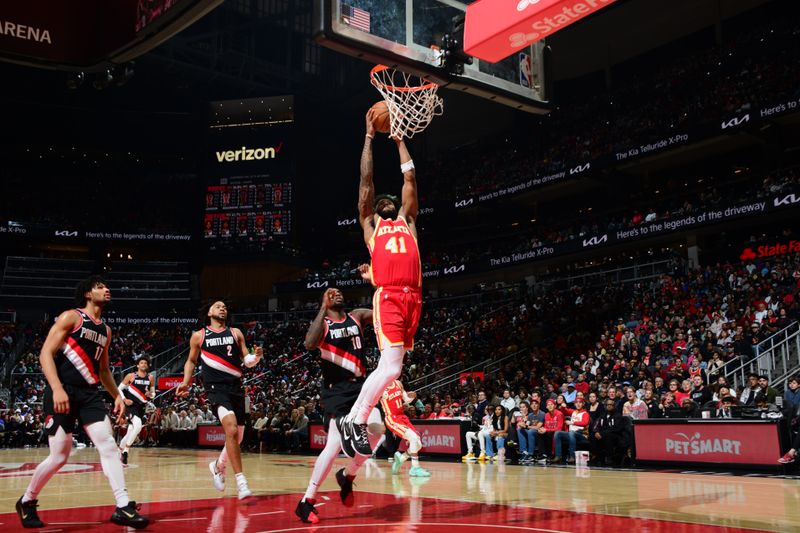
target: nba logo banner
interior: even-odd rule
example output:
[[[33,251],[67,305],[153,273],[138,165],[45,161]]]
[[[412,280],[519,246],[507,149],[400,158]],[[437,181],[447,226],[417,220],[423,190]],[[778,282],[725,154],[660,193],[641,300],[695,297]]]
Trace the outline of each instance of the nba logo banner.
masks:
[[[526,53],[519,53],[519,82],[522,87],[528,88],[532,88],[532,61],[530,55]]]

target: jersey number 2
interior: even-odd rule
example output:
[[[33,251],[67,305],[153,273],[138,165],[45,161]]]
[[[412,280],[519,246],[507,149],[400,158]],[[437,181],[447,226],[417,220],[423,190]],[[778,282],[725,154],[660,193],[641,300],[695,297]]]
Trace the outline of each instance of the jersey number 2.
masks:
[[[390,251],[393,254],[401,253],[405,254],[407,252],[405,244],[404,237],[397,237],[393,236],[386,242],[385,249]]]

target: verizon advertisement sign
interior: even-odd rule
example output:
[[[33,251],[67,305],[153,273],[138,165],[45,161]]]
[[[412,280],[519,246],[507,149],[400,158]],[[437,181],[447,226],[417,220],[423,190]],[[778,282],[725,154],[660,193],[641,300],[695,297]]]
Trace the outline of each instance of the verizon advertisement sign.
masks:
[[[309,441],[311,449],[316,449],[320,450],[324,448],[326,444],[327,440],[327,432],[323,428],[323,424],[309,424]]]
[[[522,48],[554,33],[614,2],[616,0],[480,0],[467,6],[464,37],[464,49],[467,54],[492,63],[496,63]]]
[[[198,436],[198,446],[225,446],[225,432],[223,426],[197,426]]]
[[[665,424],[659,423],[653,424],[637,422],[634,425],[636,459],[643,461],[703,463],[721,463],[774,466],[780,454],[779,425],[775,423],[719,422],[708,422]]]

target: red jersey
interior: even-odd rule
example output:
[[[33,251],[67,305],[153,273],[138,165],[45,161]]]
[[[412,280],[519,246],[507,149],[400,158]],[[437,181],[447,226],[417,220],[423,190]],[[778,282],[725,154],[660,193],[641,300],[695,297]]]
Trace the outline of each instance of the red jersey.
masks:
[[[399,381],[395,380],[386,388],[381,397],[380,402],[385,415],[392,417],[405,416],[403,405],[404,406],[403,389]]]
[[[378,287],[392,286],[416,288],[421,288],[422,282],[422,272],[420,256],[417,242],[404,218],[399,217],[395,220],[387,220],[379,218],[374,232],[369,242],[368,246],[371,256],[371,263],[373,284]]]

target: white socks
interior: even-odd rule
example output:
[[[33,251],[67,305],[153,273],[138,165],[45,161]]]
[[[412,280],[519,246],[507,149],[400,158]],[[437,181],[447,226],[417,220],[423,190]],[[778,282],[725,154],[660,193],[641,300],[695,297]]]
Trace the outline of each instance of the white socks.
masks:
[[[381,351],[381,355],[378,366],[368,377],[364,383],[358,398],[351,410],[355,423],[360,424],[366,423],[371,411],[378,401],[386,388],[392,381],[399,378],[401,374],[405,350],[401,345],[394,347],[388,347]]]

